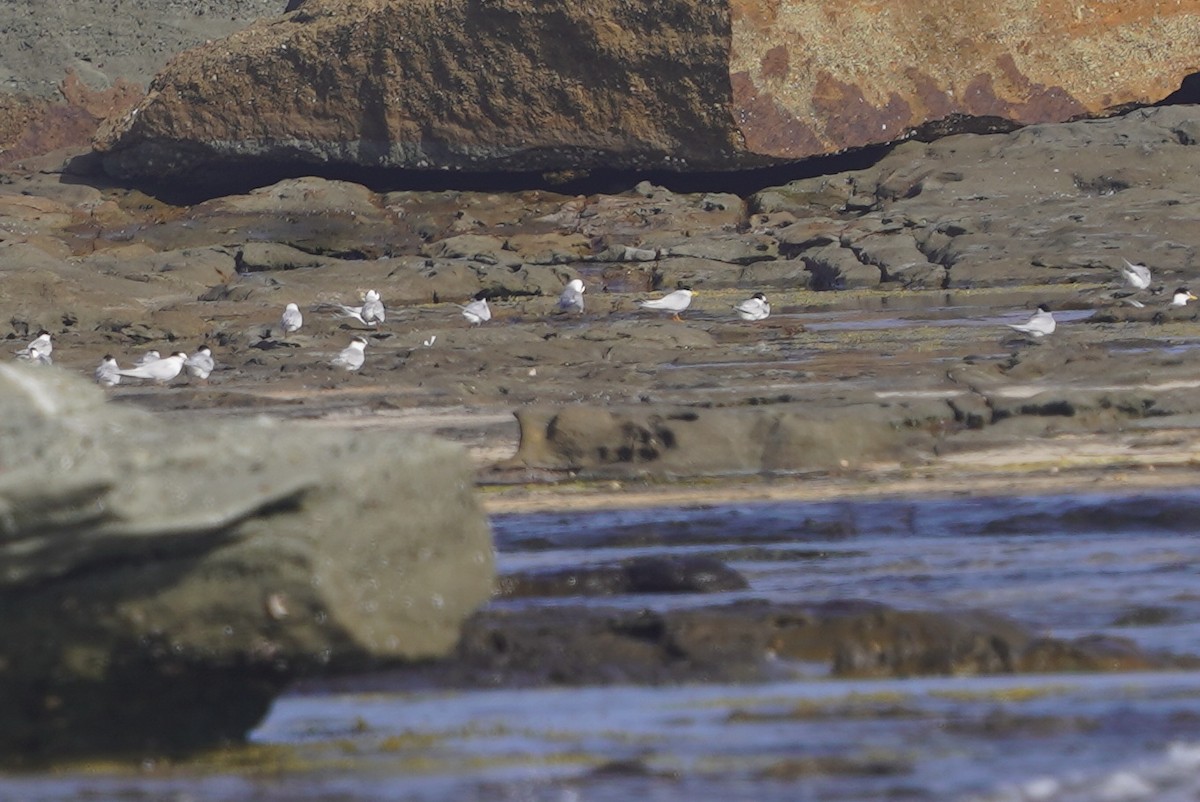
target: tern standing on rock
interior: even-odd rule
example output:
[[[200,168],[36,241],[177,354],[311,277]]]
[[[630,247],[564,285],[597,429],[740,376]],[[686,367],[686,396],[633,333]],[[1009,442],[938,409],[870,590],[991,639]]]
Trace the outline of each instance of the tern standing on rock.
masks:
[[[337,355],[332,361],[332,365],[348,371],[357,371],[362,367],[365,361],[365,348],[368,342],[364,337],[356,336],[351,340],[350,344]]]
[[[188,357],[186,353],[178,352],[169,356],[132,368],[118,371],[119,376],[151,380],[159,384],[165,384],[179,375]]]
[[[206,381],[215,366],[214,361],[211,355],[211,349],[206,345],[200,347],[196,352],[187,358],[184,365],[189,376]]]
[[[363,305],[358,307],[352,307],[339,304],[334,305],[340,310],[342,316],[353,318],[366,326],[374,328],[385,321],[385,309],[378,291],[370,288],[363,296]]]
[[[491,320],[491,312],[488,304],[486,298],[481,297],[472,301],[466,305],[459,305],[463,316],[473,325],[478,325]]]
[[[1029,321],[1023,324],[1008,324],[1009,327],[1017,331],[1039,339],[1054,332],[1056,328],[1056,321],[1046,304],[1041,304]]]
[[[22,350],[16,359],[35,365],[51,366],[53,362],[49,352],[44,351],[35,345],[31,345]]]
[[[112,355],[106,354],[100,364],[96,369],[94,374],[96,382],[107,387],[115,386],[120,383],[120,371],[119,366],[116,360]]]
[[[1145,265],[1132,263],[1123,258],[1124,265],[1119,269],[1128,284],[1136,290],[1144,290],[1149,288],[1152,280],[1150,268]]]
[[[298,306],[296,303],[288,303],[285,308],[280,321],[280,325],[284,337],[299,330],[303,323],[303,318]]]
[[[658,299],[640,301],[639,305],[645,309],[668,311],[672,313],[672,320],[681,321],[680,315],[690,304],[694,293],[691,289],[685,287],[672,292]]]
[[[361,309],[361,318],[369,325],[378,325],[385,322],[385,309],[379,293],[376,290],[372,289],[366,292],[364,298],[364,303]]]
[[[17,356],[32,362],[37,362],[43,364],[50,364],[50,356],[53,351],[53,345],[50,333],[42,329],[37,337],[24,348],[16,352]]]
[[[558,309],[562,311],[583,313],[584,309],[584,298],[585,286],[582,280],[578,279],[573,279],[566,286],[560,295],[558,301]]]
[[[766,319],[770,314],[771,308],[763,293],[758,292],[748,299],[742,301],[733,307],[742,320],[754,322]]]
[[[1181,287],[1175,291],[1173,295],[1171,305],[1177,307],[1186,306],[1190,300],[1197,300],[1197,296],[1193,295],[1186,287]]]

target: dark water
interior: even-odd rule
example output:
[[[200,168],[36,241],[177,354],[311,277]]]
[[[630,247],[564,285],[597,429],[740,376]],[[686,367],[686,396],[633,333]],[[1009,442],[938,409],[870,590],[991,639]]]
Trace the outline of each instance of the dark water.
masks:
[[[814,665],[798,680],[758,684],[484,691],[452,693],[307,695],[282,698],[254,735],[255,745],[223,763],[0,777],[0,799],[235,800],[697,800],[1195,800],[1200,798],[1200,674],[1190,672],[954,677],[859,681],[832,679]],[[1006,614],[1047,635],[1106,634],[1129,638],[1147,650],[1200,653],[1200,490],[1156,495],[1083,495],[985,499],[755,504],[701,508],[500,516],[493,521],[501,572],[610,561],[634,555],[696,553],[720,557],[748,577],[750,590],[718,595],[642,596],[599,602],[656,607],[720,603],[737,598],[766,598],[792,602],[855,598],[920,609],[977,607]],[[499,601],[508,606],[579,603],[556,599]]]

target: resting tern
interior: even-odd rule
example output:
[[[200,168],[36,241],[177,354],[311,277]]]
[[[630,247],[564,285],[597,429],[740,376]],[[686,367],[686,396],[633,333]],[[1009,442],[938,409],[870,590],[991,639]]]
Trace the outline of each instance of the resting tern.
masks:
[[[179,375],[188,357],[186,353],[178,352],[171,355],[133,368],[118,370],[119,376],[152,380],[159,384],[165,384]]]
[[[357,320],[365,326],[376,327],[385,321],[385,310],[379,293],[372,289],[366,291],[363,297],[364,301],[363,305],[358,307],[352,307],[339,304],[335,304],[343,316],[352,318]]]
[[[184,365],[189,376],[203,380],[207,379],[215,366],[214,361],[211,355],[211,349],[206,345],[200,347],[197,351],[186,359]]]
[[[757,292],[750,298],[739,302],[734,308],[741,319],[748,321],[758,321],[766,319],[771,314],[771,308],[763,293]]]
[[[1027,323],[1021,324],[1008,324],[1010,328],[1037,338],[1041,338],[1054,332],[1056,328],[1056,322],[1047,306],[1043,304],[1038,306],[1037,310]]]
[[[1172,298],[1171,306],[1179,307],[1186,306],[1190,300],[1196,300],[1198,297],[1191,293],[1187,288],[1182,287],[1176,290]]]
[[[159,360],[161,357],[160,353],[156,350],[149,350],[135,362],[135,366],[140,366]]]
[[[1149,288],[1151,284],[1151,271],[1146,265],[1130,263],[1127,259],[1123,259],[1124,265],[1119,270],[1129,285],[1137,290],[1144,290]]]
[[[26,358],[29,361],[38,361],[48,360],[53,350],[53,344],[51,340],[51,335],[46,331],[42,329],[37,337],[24,348],[16,352],[17,356]],[[33,352],[36,351],[40,359],[35,360]],[[45,361],[44,364],[49,364],[49,361]]]
[[[332,361],[333,365],[349,371],[358,371],[365,362],[365,348],[368,342],[364,337],[356,336],[351,340],[350,344],[337,355]]]
[[[584,298],[585,286],[582,280],[578,279],[573,279],[565,287],[559,297],[558,302],[558,309],[567,312],[573,311],[583,313],[584,309]]]
[[[30,345],[19,353],[17,359],[36,365],[43,365],[48,366],[52,364],[52,359],[49,353],[41,350],[37,345]]]
[[[290,334],[299,330],[303,323],[303,318],[298,306],[296,303],[288,303],[285,308],[280,321],[280,325],[284,336]]]
[[[116,360],[112,355],[106,354],[100,364],[95,370],[94,375],[97,382],[102,385],[108,387],[115,386],[120,383],[120,379],[119,366]]]
[[[690,306],[694,292],[689,288],[680,288],[658,299],[639,301],[640,306],[645,309],[659,310],[672,312],[672,320],[681,321],[679,314]]]
[[[478,325],[491,319],[491,311],[486,298],[478,298],[465,305],[459,305],[463,315],[472,325]]]

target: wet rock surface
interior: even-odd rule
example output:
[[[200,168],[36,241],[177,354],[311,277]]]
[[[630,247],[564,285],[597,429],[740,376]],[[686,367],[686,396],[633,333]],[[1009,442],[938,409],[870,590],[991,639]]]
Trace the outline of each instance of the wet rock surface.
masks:
[[[319,688],[364,687],[372,691],[435,687],[460,688],[566,685],[759,682],[811,676],[818,671],[849,678],[1162,669],[1190,665],[1190,660],[1148,653],[1126,640],[1102,637],[1071,639],[1040,638],[1013,620],[980,611],[906,611],[871,602],[842,601],[808,605],[770,603],[763,601],[668,610],[626,609],[576,606],[483,611],[468,620],[456,652],[446,660],[346,682],[319,682]]]
[[[326,549],[305,529],[294,563],[267,547],[243,564],[242,529],[289,516],[339,465],[325,453],[359,446],[388,464],[439,447],[388,445],[397,432],[431,433],[467,445],[475,466],[418,495],[429,502],[480,481],[492,508],[537,497],[524,483],[564,482],[544,501],[571,514],[576,503],[625,504],[626,494],[688,477],[692,504],[729,492],[731,476],[762,480],[748,491],[855,492],[902,486],[912,494],[1001,487],[1146,481],[1182,483],[1200,452],[1194,389],[1200,351],[1193,306],[1168,308],[1170,290],[1195,281],[1197,236],[1187,221],[1195,108],[1179,106],[1097,121],[899,146],[872,167],[766,188],[744,198],[721,192],[682,193],[646,182],[614,195],[575,196],[552,192],[380,191],[349,182],[305,177],[189,206],[88,180],[51,161],[8,172],[0,190],[1,345],[13,353],[45,328],[56,342],[52,370],[89,377],[105,352],[127,365],[146,351],[211,346],[218,365],[208,379],[106,389],[112,413],[186,433],[178,460],[209,443],[241,449],[248,415],[288,420],[303,433],[289,481],[253,482],[236,460],[219,483],[241,506],[217,516],[193,494],[159,517],[215,575],[254,565],[253,591],[236,608],[268,628],[262,644],[248,625],[224,635],[228,607],[188,619],[182,656],[167,664],[196,692],[179,703],[205,707],[196,727],[236,735],[296,670],[316,670],[330,630],[292,632],[297,599],[326,604],[308,580]],[[509,683],[763,678],[809,657],[844,675],[1160,667],[1171,661],[1112,637],[1041,639],[994,616],[850,604],[724,604],[737,579],[712,566],[698,571],[665,563],[652,576],[574,568],[551,578],[529,574],[526,588],[471,620],[456,664],[439,663],[426,680]],[[54,693],[20,683],[6,728],[27,749],[72,744],[77,722],[110,717],[95,683],[157,683],[156,661],[174,653],[173,616],[114,595],[73,611],[62,632],[88,646],[68,657],[94,674]],[[65,485],[72,522],[103,535],[12,554],[13,581],[35,583],[10,619],[13,671],[43,672],[59,658],[42,625],[63,601],[146,579],[159,553],[107,520],[91,520],[117,469]],[[632,588],[694,591],[699,574],[725,577],[708,605],[638,614],[623,607]],[[1165,293],[1138,294],[1152,315],[1124,315],[1119,266],[1124,258],[1150,264]],[[637,305],[682,284],[698,291],[679,323]],[[1009,330],[1043,301],[1053,306],[1060,328],[1039,341]],[[370,327],[337,311],[376,288],[387,305],[386,322]],[[367,338],[366,363],[358,372],[337,371],[329,362],[355,335]],[[772,315],[756,325],[737,319],[732,306],[757,290],[771,299]],[[338,631],[340,655],[353,668],[382,636]],[[571,578],[613,593],[600,611],[559,594]],[[116,656],[93,645],[94,630],[111,620],[132,625]],[[587,286],[583,313],[560,311],[558,293],[576,277]],[[294,570],[286,580],[288,620],[271,620],[272,576]],[[255,689],[235,717],[216,703],[236,681]],[[451,648],[464,609],[439,612],[439,649]],[[458,307],[479,295],[491,303],[492,320],[473,327]],[[829,636],[795,644],[784,611]],[[302,307],[304,327],[285,336],[278,323],[289,301]],[[370,473],[362,490],[401,504],[400,492]],[[679,530],[628,532],[630,542],[665,543]],[[50,736],[29,727],[51,707],[62,711]],[[27,487],[20,510],[52,509]],[[172,475],[150,449],[147,465],[165,482]],[[779,540],[769,532],[739,545],[759,550]],[[233,419],[240,434],[206,435]],[[149,483],[129,503],[158,496]]]
[[[488,527],[471,493],[467,461],[455,447],[428,438],[305,432],[268,422],[166,423],[142,411],[107,403],[99,390],[54,369],[0,364],[3,452],[0,456],[0,593],[6,612],[0,631],[0,743],[9,760],[43,760],[77,754],[185,752],[245,736],[285,684],[298,676],[436,656],[454,646],[460,621],[488,597],[492,562]]]
[[[748,588],[745,578],[717,559],[701,556],[687,557],[656,557],[632,558],[612,565],[509,574],[497,578],[496,596],[509,598],[560,596],[597,596],[636,593],[709,593]]]

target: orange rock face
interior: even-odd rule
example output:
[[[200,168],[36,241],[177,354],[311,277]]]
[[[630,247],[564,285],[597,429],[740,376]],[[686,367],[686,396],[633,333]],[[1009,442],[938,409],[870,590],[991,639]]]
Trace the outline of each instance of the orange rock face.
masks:
[[[0,167],[61,148],[86,146],[91,140],[102,120],[111,115],[126,113],[143,95],[141,88],[127,81],[118,80],[114,86],[103,90],[92,90],[85,86],[74,71],[68,71],[60,87],[63,100],[56,102],[43,98],[26,95],[0,94]]]
[[[923,124],[956,116],[1000,118],[1018,123],[1057,121],[1160,100],[1200,67],[1200,17],[1192,3],[1162,0],[1070,4],[1040,0],[861,0],[822,3],[793,0],[663,0],[654,4],[604,0],[581,4],[558,0],[307,0],[288,14],[176,57],[155,80],[146,99],[132,112],[109,122],[96,141],[110,173],[148,180],[259,161],[421,170],[732,169],[797,159],[900,139]]]
[[[894,140],[913,128],[954,115],[999,118],[1017,123],[1055,122],[1159,101],[1180,87],[1182,78],[1200,69],[1200,6],[1177,0],[1133,0],[1117,3],[1067,3],[1044,0],[859,0],[852,2],[797,2],[786,0],[733,0],[732,44],[729,65],[733,94],[731,104],[748,151],[790,159]]]

